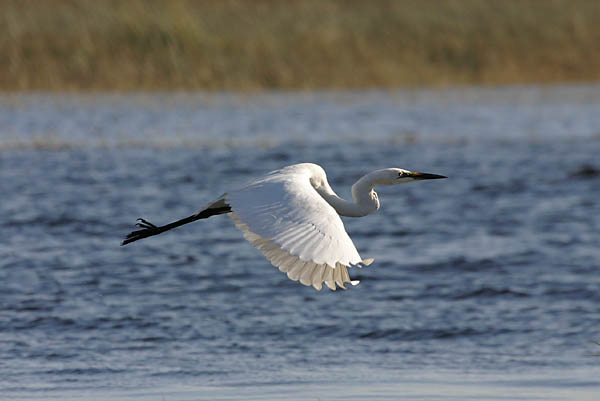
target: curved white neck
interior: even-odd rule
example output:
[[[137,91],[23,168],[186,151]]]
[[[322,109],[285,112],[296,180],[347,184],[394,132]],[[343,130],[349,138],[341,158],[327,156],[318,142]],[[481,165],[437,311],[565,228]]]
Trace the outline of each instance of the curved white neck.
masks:
[[[317,192],[336,210],[339,215],[350,217],[361,217],[376,212],[379,208],[379,201],[376,192],[372,189],[377,183],[378,178],[377,174],[371,173],[359,179],[352,187],[353,202],[347,201],[337,195],[326,181],[316,188]]]

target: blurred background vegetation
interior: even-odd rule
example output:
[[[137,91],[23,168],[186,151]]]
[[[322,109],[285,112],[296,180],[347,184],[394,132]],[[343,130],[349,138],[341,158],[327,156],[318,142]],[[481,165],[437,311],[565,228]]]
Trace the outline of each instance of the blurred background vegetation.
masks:
[[[197,0],[0,0],[0,90],[141,90],[186,89],[234,90],[391,87],[404,86],[433,86],[463,84],[499,84],[591,81],[600,79],[600,1],[594,0],[373,0]]]

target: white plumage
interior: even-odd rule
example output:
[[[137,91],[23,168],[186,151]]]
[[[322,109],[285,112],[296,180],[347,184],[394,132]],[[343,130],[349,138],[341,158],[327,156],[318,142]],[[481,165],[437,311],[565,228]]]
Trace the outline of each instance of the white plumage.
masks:
[[[284,168],[273,172],[239,189],[224,194],[225,202],[232,207],[231,217],[249,242],[261,251],[268,260],[291,279],[321,289],[323,283],[333,290],[338,286],[345,288],[344,283],[354,283],[350,280],[347,270],[348,266],[364,263],[350,238],[346,232],[342,221],[335,209],[317,192],[311,183],[311,178],[325,179],[325,172],[317,165],[305,163]]]
[[[434,174],[417,173],[395,168],[375,171],[361,178],[352,188],[353,202],[346,201],[337,196],[328,184],[325,171],[316,164],[302,163],[271,172],[237,189],[229,191],[194,215],[159,228],[143,219],[137,224],[143,228],[130,234],[123,244],[160,233],[183,224],[217,214],[228,213],[249,242],[261,251],[270,262],[291,279],[320,290],[324,284],[333,291],[338,287],[346,289],[345,283],[355,285],[359,282],[349,278],[348,267],[369,265],[374,259],[362,259],[344,228],[340,215],[358,217],[375,212],[379,207],[379,201],[373,187],[377,185],[393,185],[418,179],[445,178]]]

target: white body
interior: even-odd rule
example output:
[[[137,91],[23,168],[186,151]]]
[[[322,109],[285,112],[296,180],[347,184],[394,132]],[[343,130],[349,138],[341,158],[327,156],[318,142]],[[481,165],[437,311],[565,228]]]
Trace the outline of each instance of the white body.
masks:
[[[262,252],[269,261],[292,279],[320,290],[324,284],[334,291],[338,285],[345,289],[345,283],[359,284],[350,280],[347,268],[351,266],[369,265],[374,259],[362,259],[344,228],[340,215],[356,217],[364,216],[379,210],[379,200],[372,188],[376,185],[391,185],[415,179],[401,176],[408,171],[400,169],[377,170],[361,178],[352,188],[353,202],[346,201],[337,196],[328,184],[325,171],[316,164],[302,163],[274,171],[238,189],[224,194],[220,201],[230,206],[232,211],[230,215],[247,240]]]

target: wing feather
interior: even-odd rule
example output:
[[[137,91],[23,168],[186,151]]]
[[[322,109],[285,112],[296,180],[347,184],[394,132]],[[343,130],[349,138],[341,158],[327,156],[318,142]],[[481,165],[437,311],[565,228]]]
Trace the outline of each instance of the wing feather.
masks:
[[[323,280],[322,278],[325,271],[325,268],[321,265],[317,265],[317,266],[313,272],[311,279],[313,287],[317,290],[320,291],[322,287]]]
[[[297,259],[294,263],[294,264],[288,272],[287,274],[290,279],[296,281],[298,280],[302,271],[302,270],[307,262],[302,261],[301,259]]]
[[[333,270],[330,266],[326,266],[326,271],[324,277],[324,282],[327,286],[327,287],[335,291],[336,289],[334,278]]]
[[[308,286],[312,285],[312,277],[313,271],[319,266],[315,264],[307,262],[307,266],[304,268],[302,273],[300,277],[300,282],[304,285]]]

